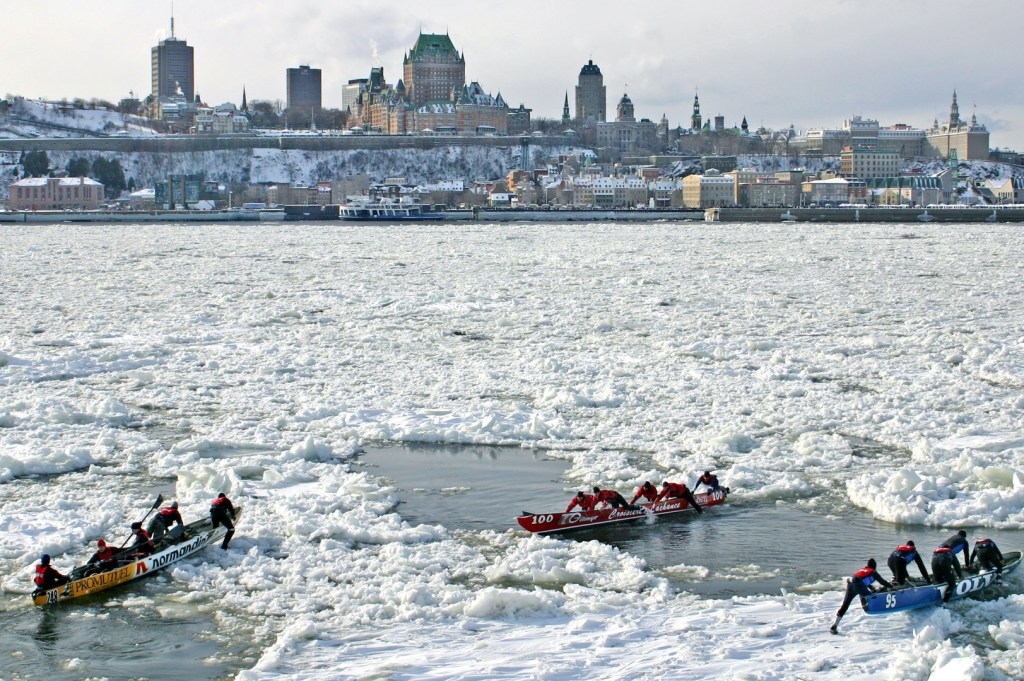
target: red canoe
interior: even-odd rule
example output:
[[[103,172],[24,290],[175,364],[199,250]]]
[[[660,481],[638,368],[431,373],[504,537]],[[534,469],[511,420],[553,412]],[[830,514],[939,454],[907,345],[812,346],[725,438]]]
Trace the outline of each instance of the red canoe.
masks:
[[[607,509],[584,512],[576,510],[566,513],[532,514],[526,513],[516,518],[521,527],[533,533],[543,534],[566,531],[614,523],[641,520],[651,515],[665,515],[694,510],[685,499],[662,500],[656,504],[642,504],[636,510],[620,509]],[[717,505],[726,502],[727,492],[723,489],[715,492],[693,495],[701,507]]]

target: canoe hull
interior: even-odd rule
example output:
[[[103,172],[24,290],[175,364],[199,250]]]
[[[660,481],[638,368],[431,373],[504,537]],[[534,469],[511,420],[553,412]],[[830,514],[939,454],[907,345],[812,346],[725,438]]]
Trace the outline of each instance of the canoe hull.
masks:
[[[875,593],[867,597],[862,604],[865,611],[869,614],[887,614],[941,604],[947,588],[946,584],[936,585],[929,584]],[[1015,571],[1021,562],[1022,553],[1015,551],[1004,554],[1006,564],[998,574],[995,570],[982,571],[978,574],[969,576],[957,581],[954,592],[949,600],[956,600],[982,591],[990,587],[1006,575]]]
[[[223,526],[213,529],[210,520],[200,520],[186,526],[187,537],[168,545],[161,543],[157,551],[148,556],[136,558],[113,569],[104,572],[75,578],[76,573],[81,572],[83,568],[76,568],[72,573],[72,580],[65,585],[55,587],[43,592],[33,592],[33,601],[35,605],[49,605],[94,594],[149,575],[198,552],[210,545],[222,540],[228,530]],[[237,508],[235,522],[241,517],[241,508]]]
[[[630,521],[643,520],[651,516],[667,515],[694,510],[685,499],[671,499],[654,504],[641,504],[637,510],[621,509],[607,509],[591,511],[575,511],[563,513],[533,514],[525,514],[516,518],[521,527],[533,533],[546,534],[568,531]],[[715,492],[693,495],[701,507],[718,505],[726,502],[727,494],[724,489]]]

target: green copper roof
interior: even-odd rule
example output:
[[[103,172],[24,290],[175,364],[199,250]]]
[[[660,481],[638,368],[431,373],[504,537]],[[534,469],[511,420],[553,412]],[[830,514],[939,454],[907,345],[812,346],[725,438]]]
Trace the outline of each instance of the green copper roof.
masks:
[[[434,34],[420,34],[415,44],[408,54],[407,59],[413,59],[418,57],[450,55],[458,58],[459,54],[448,35]]]

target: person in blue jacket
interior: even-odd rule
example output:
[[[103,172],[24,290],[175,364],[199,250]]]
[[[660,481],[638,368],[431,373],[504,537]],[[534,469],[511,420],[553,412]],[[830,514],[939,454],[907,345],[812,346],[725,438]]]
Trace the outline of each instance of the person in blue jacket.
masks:
[[[881,577],[876,570],[878,565],[873,557],[867,561],[867,565],[847,580],[844,600],[836,615],[835,621],[830,628],[830,633],[837,634],[839,622],[846,613],[854,598],[860,596],[862,603],[873,591],[870,586],[876,582],[891,590],[892,585]]]
[[[912,562],[916,562],[924,580],[928,582],[930,578],[924,564],[923,560],[917,551],[915,543],[910,539],[903,545],[898,546],[896,550],[891,553],[887,562],[889,568],[893,574],[893,580],[896,585],[904,585],[907,581],[909,577],[908,572],[908,565]]]
[[[954,561],[956,561],[956,554],[962,552],[964,555],[964,568],[971,569],[970,548],[967,542],[967,534],[965,530],[960,530],[943,542],[940,546],[950,549],[953,556]],[[959,571],[959,562],[957,561],[958,573]]]

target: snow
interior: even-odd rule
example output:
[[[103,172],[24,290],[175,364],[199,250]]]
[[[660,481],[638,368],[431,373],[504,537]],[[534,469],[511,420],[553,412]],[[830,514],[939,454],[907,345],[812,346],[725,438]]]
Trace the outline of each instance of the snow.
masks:
[[[1024,596],[1017,576],[1007,597],[873,619],[851,611],[836,638],[826,631],[839,600],[843,575],[828,575],[797,593],[710,599],[678,590],[636,556],[601,542],[529,536],[518,530],[473,532],[404,520],[397,491],[348,463],[363,447],[384,441],[505,444],[543,449],[570,462],[565,481],[629,489],[650,476],[685,478],[713,467],[741,504],[813,498],[822,508],[856,506],[881,521],[1024,530],[1024,350],[1018,226],[838,225],[599,225],[287,226],[148,226],[125,239],[127,227],[5,226],[0,277],[0,583],[12,607],[30,590],[30,566],[44,550],[62,567],[80,558],[85,545],[119,530],[151,480],[165,480],[191,519],[221,490],[247,509],[231,549],[174,566],[175,601],[209,612],[222,632],[242,632],[260,651],[239,679],[482,678],[1000,679],[1024,677]],[[739,581],[772,572],[770,556],[755,556],[726,575]],[[672,566],[671,573],[699,583],[709,572],[700,564]]]

